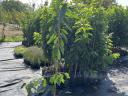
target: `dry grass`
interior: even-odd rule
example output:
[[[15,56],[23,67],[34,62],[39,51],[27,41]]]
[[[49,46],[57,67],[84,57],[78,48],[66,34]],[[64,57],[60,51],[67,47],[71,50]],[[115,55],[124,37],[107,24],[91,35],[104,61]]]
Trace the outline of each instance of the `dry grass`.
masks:
[[[19,29],[18,29],[16,25],[8,24],[5,28],[5,36],[8,37],[21,36],[23,35],[22,31]],[[3,26],[1,24],[0,26],[0,38],[2,34],[2,32]]]

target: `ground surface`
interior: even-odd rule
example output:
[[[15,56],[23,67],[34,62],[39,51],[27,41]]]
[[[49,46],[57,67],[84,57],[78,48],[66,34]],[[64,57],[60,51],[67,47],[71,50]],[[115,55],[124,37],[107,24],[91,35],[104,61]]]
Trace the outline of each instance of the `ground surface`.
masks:
[[[128,96],[128,68],[126,67],[120,67],[118,68],[114,68],[109,71],[108,76],[110,80],[113,80],[111,81],[115,84],[114,85],[120,93],[124,94],[120,96]]]
[[[41,71],[33,71],[25,66],[22,59],[16,59],[13,57],[13,53],[14,47],[21,44],[22,43],[3,43],[1,44],[0,45],[0,96],[26,96],[24,90],[20,88],[23,84],[25,82],[31,79],[31,78],[35,78],[36,76],[40,76]]]
[[[0,96],[26,96],[25,91],[20,87],[24,84],[23,83],[33,78],[41,75],[41,72],[39,71],[33,71],[25,66],[22,59],[15,59],[13,55],[13,53],[14,47],[19,45],[22,43],[18,43],[16,42],[14,43],[4,43],[0,44]],[[65,96],[128,96],[128,68],[126,67],[120,67],[118,68],[113,68],[109,70],[108,69],[108,73],[106,79],[101,81],[101,86],[100,84],[99,88],[92,92],[85,92],[84,89],[79,89],[74,92],[76,94],[68,94]],[[123,94],[124,93],[126,94]]]

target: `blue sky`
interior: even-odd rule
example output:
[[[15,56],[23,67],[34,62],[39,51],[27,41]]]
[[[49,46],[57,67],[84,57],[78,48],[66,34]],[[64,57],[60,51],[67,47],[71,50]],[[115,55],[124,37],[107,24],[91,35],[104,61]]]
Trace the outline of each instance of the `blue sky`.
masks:
[[[19,0],[25,3],[30,3],[34,2],[39,5],[40,5],[41,1],[42,2],[47,0]],[[128,0],[117,0],[118,4],[125,6],[128,6]],[[48,0],[50,1],[52,0]]]

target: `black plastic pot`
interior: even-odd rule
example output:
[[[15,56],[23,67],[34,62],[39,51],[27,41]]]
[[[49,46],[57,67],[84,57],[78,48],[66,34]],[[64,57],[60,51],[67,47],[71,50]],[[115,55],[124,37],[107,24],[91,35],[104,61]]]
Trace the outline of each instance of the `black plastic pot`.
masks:
[[[24,63],[29,66],[33,69],[40,69],[40,64],[33,64],[29,61],[25,59],[24,58]]]
[[[21,54],[14,54],[14,57],[17,59],[23,58],[23,55]]]

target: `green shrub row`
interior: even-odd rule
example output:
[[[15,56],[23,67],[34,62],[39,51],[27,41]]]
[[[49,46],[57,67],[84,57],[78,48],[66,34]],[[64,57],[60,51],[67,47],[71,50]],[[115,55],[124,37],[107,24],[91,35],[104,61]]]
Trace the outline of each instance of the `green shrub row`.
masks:
[[[25,39],[28,45],[34,45],[34,42],[36,38],[32,38],[34,37],[34,32],[38,32],[42,35],[42,39],[40,39],[40,43],[42,40],[42,45],[39,45],[43,48],[44,52],[44,55],[48,58],[49,62],[57,62],[53,60],[56,58],[58,63],[61,61],[61,57],[65,59],[65,66],[69,68],[67,69],[74,68],[73,69],[71,73],[73,77],[79,74],[81,74],[82,78],[86,74],[94,74],[94,73],[98,74],[98,72],[104,69],[108,64],[107,60],[111,61],[111,59],[109,59],[111,54],[112,42],[109,36],[108,31],[108,24],[107,20],[106,9],[100,6],[101,7],[89,6],[87,8],[86,4],[80,4],[76,3],[75,5],[72,4],[62,3],[63,6],[59,5],[55,6],[59,8],[61,9],[54,9],[56,2],[54,2],[48,7],[42,7],[35,11],[26,15],[24,19],[21,23],[22,23],[22,27],[24,34]],[[77,70],[81,70],[77,72],[76,73]],[[57,45],[58,42],[58,47]]]
[[[106,69],[107,65],[111,64],[113,63],[113,59],[115,59],[119,58],[119,54],[112,54],[112,49],[113,45],[112,43],[111,36],[108,32],[108,26],[110,22],[108,22],[108,18],[107,9],[103,7],[102,8],[102,4],[97,4],[95,0],[93,0],[92,4],[87,4],[83,2],[73,0],[73,3],[67,3],[66,1],[60,0],[53,0],[50,6],[44,6],[40,8],[29,14],[27,14],[22,22],[22,27],[24,34],[25,39],[28,45],[28,46],[35,45],[36,45],[42,48],[42,50],[39,48],[30,47],[26,52],[24,56],[26,62],[31,60],[32,67],[37,67],[39,66],[37,65],[41,63],[43,57],[47,57],[43,59],[49,58],[48,59],[48,61],[53,65],[45,69],[44,71],[43,69],[43,77],[36,81],[36,83],[29,84],[26,88],[29,94],[32,94],[32,87],[36,87],[34,91],[38,94],[38,92],[40,93],[40,90],[37,88],[44,84],[43,88],[41,91],[41,93],[43,89],[47,88],[46,85],[50,85],[45,83],[50,81],[51,86],[40,94],[44,94],[46,93],[44,92],[50,93],[46,91],[51,91],[51,89],[54,89],[53,96],[56,96],[56,92],[57,86],[59,86],[64,83],[66,79],[70,79],[68,83],[69,87],[75,84],[73,82],[77,83],[76,85],[80,82],[81,86],[89,77],[89,81],[91,79],[100,79],[102,78],[98,77]],[[65,72],[68,78],[64,78],[65,74]],[[41,84],[38,81],[42,80]],[[36,62],[34,61],[38,61],[38,64]],[[34,32],[38,32],[39,33],[34,33]],[[80,3],[77,2],[82,2]],[[51,68],[52,70],[49,69]]]
[[[34,47],[28,47],[28,48],[23,46],[19,46],[15,48],[14,52],[14,56],[17,58],[24,58],[24,60],[25,64],[29,65],[32,69],[37,69],[41,67],[39,66],[47,66],[48,65],[48,61],[46,57],[45,57],[42,49],[37,47],[32,46]]]

